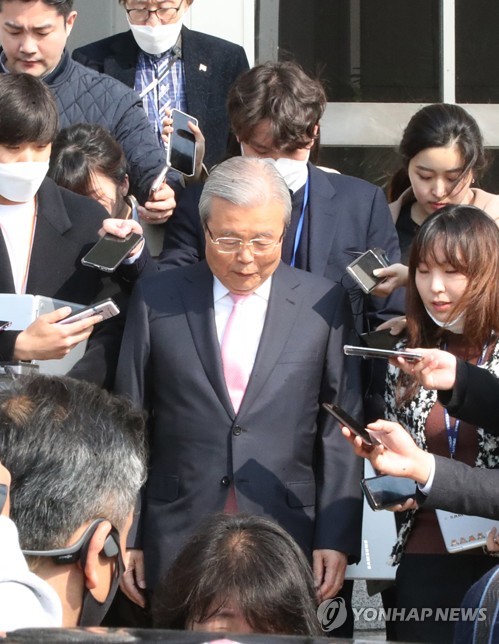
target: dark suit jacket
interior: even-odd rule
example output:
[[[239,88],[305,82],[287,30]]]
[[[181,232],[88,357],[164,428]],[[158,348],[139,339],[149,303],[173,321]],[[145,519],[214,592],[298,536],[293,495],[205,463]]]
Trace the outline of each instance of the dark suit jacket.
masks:
[[[363,314],[365,300],[369,318],[377,324],[403,312],[403,304],[398,293],[387,299],[376,298],[371,296],[366,297],[346,272],[346,266],[367,249],[378,247],[384,249],[392,263],[401,260],[397,234],[384,195],[378,187],[360,179],[335,173],[328,173],[309,164],[310,188],[309,262],[311,272],[341,284],[349,291],[357,329],[363,331]],[[166,225],[164,247],[160,259],[161,268],[169,268],[195,262],[204,258],[205,239],[199,216],[198,204],[203,185],[188,186],[180,198],[175,212]]]
[[[204,516],[223,510],[231,480],[234,484],[239,511],[273,518],[292,534],[309,557],[313,549],[330,548],[347,553],[351,561],[359,558],[361,515],[360,480],[361,466],[333,419],[319,408],[322,401],[337,401],[354,416],[360,417],[361,403],[358,362],[344,356],[342,349],[352,327],[347,297],[340,286],[281,264],[274,274],[266,319],[254,368],[239,412],[235,415],[225,384],[214,318],[213,277],[205,261],[195,265],[164,272],[138,282],[132,297],[116,379],[116,393],[127,394],[139,405],[152,412],[150,441],[151,463],[142,511],[142,535],[148,588],[153,588],[183,543]]]
[[[206,145],[205,163],[208,167],[222,160],[226,153],[229,131],[229,123],[226,106],[228,91],[238,75],[249,68],[247,57],[242,47],[216,37],[182,27],[182,55],[184,67],[186,100],[188,113],[198,118],[200,127],[205,137]],[[86,66],[113,77],[134,88],[137,59],[140,50],[130,30],[90,44],[75,50],[73,54],[74,59]]]
[[[122,309],[126,303],[123,281],[116,276],[110,277],[100,271],[81,265],[81,258],[98,239],[98,231],[108,214],[102,206],[92,199],[78,195],[59,187],[50,179],[46,177],[37,194],[37,218],[27,284],[26,293],[46,296],[86,305],[108,296],[114,297]],[[87,346],[87,353],[74,369],[72,374],[108,387],[112,385],[119,349],[123,324],[116,320],[109,320],[96,326]],[[3,237],[0,232],[0,293],[15,293],[10,261]],[[6,331],[0,333],[0,360],[11,360],[18,332]],[[125,269],[125,279],[132,282],[145,265],[141,262],[137,265]]]

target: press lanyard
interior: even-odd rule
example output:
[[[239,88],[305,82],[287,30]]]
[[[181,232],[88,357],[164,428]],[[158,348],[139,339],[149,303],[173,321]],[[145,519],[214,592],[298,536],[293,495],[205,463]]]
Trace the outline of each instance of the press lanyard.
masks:
[[[460,423],[460,419],[455,419],[454,426],[451,427],[450,416],[446,408],[444,406],[444,417],[447,439],[449,448],[450,458],[454,458],[457,445],[457,441]],[[484,346],[481,354],[475,366],[480,366],[485,359],[488,347],[488,342],[486,342]],[[446,350],[446,345],[444,345],[442,350]]]
[[[298,249],[300,243],[303,230],[305,214],[308,203],[309,193],[309,176],[307,176],[307,180],[305,184],[304,199],[300,217],[295,235],[293,253],[292,258],[290,264],[291,267],[294,267],[296,262],[296,257]]]

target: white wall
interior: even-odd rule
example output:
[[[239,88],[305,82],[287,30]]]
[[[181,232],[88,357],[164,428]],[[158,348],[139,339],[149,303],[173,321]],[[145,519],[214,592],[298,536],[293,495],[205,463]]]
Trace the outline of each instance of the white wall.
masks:
[[[254,64],[255,16],[255,0],[195,0],[185,17],[185,24],[190,28],[212,34],[233,42],[243,45],[246,51],[250,64]],[[75,8],[78,12],[78,17],[69,41],[70,49],[95,41],[128,28],[124,8],[115,0],[76,0]]]

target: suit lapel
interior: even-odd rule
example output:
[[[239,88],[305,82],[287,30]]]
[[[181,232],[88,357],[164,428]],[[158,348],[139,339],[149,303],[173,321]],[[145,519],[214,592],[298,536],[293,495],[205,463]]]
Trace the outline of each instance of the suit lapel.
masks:
[[[113,54],[104,60],[104,72],[120,81],[133,89],[135,85],[136,68],[139,49],[131,30],[122,35],[122,38],[116,41],[113,45]]]
[[[294,270],[281,263],[273,275],[271,291],[263,330],[254,365],[239,412],[241,414],[254,403],[276,364],[287,341],[301,306],[302,296],[299,288],[300,284],[300,271]]]
[[[211,67],[211,59],[209,53],[199,46],[193,33],[184,26],[182,29],[182,56],[184,65],[185,77],[185,84],[188,113],[198,115],[205,114],[210,92],[210,87],[213,87],[213,75],[214,71]]]
[[[26,292],[34,294],[44,294],[53,292],[56,283],[52,281],[52,276],[58,277],[59,272],[66,271],[66,249],[70,246],[69,257],[74,257],[73,242],[64,238],[64,234],[72,227],[71,221],[67,215],[58,190],[52,182],[45,179],[37,195],[37,216],[28,276]],[[59,271],[47,270],[47,265],[57,263],[59,267]]]
[[[235,416],[226,385],[222,367],[221,354],[216,331],[213,298],[213,276],[206,263],[202,261],[191,274],[186,276],[183,287],[181,291],[188,322],[196,349],[203,366],[206,375],[219,399],[231,418]]]
[[[332,242],[336,234],[341,234],[338,230],[341,213],[334,212],[334,199],[337,192],[328,180],[326,173],[309,164],[310,182],[310,206],[309,211],[310,215],[309,234],[310,242],[309,246],[310,250],[309,255],[310,272],[321,275],[325,274]]]

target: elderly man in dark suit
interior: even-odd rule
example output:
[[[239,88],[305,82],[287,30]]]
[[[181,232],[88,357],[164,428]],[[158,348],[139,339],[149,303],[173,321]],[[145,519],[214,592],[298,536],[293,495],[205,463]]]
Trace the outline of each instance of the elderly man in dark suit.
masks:
[[[161,141],[161,121],[165,115],[165,108],[177,108],[196,117],[205,137],[206,151],[205,162],[209,166],[224,159],[228,142],[229,126],[226,104],[227,95],[230,87],[240,73],[248,69],[248,61],[242,47],[216,37],[187,29],[182,23],[182,18],[194,0],[119,0],[126,11],[130,30],[76,49],[73,55],[74,59],[86,66],[109,75],[134,88],[141,96],[150,120]]]
[[[116,389],[150,411],[151,463],[135,545],[144,548],[146,586],[150,591],[203,517],[216,512],[243,512],[272,518],[289,531],[312,561],[319,598],[333,597],[341,587],[347,561],[358,561],[361,528],[360,463],[341,436],[337,423],[321,407],[321,402],[338,402],[355,417],[361,413],[359,363],[345,359],[342,349],[353,326],[348,296],[340,285],[281,263],[281,244],[291,211],[289,190],[275,168],[264,160],[235,157],[216,167],[206,182],[200,204],[206,244],[206,261],[155,275],[138,283],[132,297],[118,369]],[[129,592],[134,593],[133,578],[141,579],[141,556],[134,550],[127,574]]]

